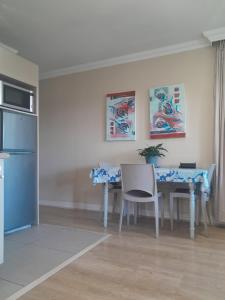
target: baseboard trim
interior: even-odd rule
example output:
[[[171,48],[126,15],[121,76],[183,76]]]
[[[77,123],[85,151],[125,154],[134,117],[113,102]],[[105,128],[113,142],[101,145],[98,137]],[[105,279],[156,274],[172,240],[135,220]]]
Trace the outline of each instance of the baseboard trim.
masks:
[[[76,209],[93,211],[98,212],[102,210],[102,206],[99,204],[93,204],[89,203],[79,202],[59,201],[41,200],[40,201],[40,206],[46,206],[59,208],[72,209]],[[154,214],[153,210],[147,209],[141,209],[138,213],[142,216],[149,216],[153,218]],[[183,214],[180,214],[180,219],[186,221],[190,220],[189,219],[189,214],[185,213],[181,213]],[[164,214],[165,219],[169,219],[170,215],[168,211],[165,211]],[[109,212],[112,212],[112,207],[113,206],[109,205]],[[174,216],[174,219],[176,219],[176,216]],[[116,211],[118,214],[118,209]]]
[[[101,207],[99,204],[95,204],[80,202],[61,201],[59,201],[41,200],[40,200],[39,204],[41,205],[39,206],[46,206],[62,208],[73,209],[77,209],[94,211],[98,211],[102,208]]]

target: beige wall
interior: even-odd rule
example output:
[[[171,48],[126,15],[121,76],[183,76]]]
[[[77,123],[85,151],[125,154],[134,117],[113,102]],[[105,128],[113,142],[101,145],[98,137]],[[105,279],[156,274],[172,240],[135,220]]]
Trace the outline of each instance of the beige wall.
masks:
[[[4,48],[0,47],[0,73],[12,78],[13,78],[31,85],[38,87],[39,80],[39,76],[38,67],[37,65],[27,60],[16,54],[11,52]]]
[[[90,208],[96,208],[96,204],[100,204],[102,195],[100,186],[93,187],[89,178],[90,169],[98,164],[101,160],[119,163],[126,162],[140,162],[144,161],[137,156],[137,149],[162,141],[169,151],[166,158],[161,161],[161,165],[174,166],[178,165],[181,161],[186,162],[196,161],[199,167],[207,167],[212,160],[213,105],[212,100],[213,88],[213,49],[208,47],[203,49],[172,55],[80,73],[41,81],[40,86],[40,200],[57,205],[72,206],[74,202],[76,206],[85,207],[88,203]],[[175,84],[184,82],[186,97],[186,138],[157,140],[149,140],[148,135],[149,126],[148,103],[148,88],[165,84]],[[137,141],[133,142],[105,142],[105,95],[110,92],[128,91],[126,90],[136,90]]]

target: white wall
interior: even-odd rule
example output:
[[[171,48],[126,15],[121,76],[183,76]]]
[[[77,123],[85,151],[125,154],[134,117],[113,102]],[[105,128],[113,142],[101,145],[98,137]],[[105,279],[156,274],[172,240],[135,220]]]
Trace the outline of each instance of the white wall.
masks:
[[[161,165],[177,166],[181,161],[186,162],[196,161],[199,167],[206,167],[212,162],[213,120],[213,71],[214,53],[212,47],[203,49],[125,64],[41,81],[40,86],[40,198],[43,202],[60,206],[97,208],[101,202],[102,196],[100,186],[93,187],[89,178],[90,169],[98,164],[101,160],[119,163],[128,162],[138,162],[143,161],[138,157],[136,149],[162,142],[168,150],[167,158],[161,161]],[[186,109],[187,131],[186,138],[157,140],[149,140],[148,135],[149,128],[148,97],[148,89],[153,86],[184,83],[186,95]],[[137,140],[133,142],[105,142],[105,94],[112,92],[127,91],[135,89],[137,102]]]

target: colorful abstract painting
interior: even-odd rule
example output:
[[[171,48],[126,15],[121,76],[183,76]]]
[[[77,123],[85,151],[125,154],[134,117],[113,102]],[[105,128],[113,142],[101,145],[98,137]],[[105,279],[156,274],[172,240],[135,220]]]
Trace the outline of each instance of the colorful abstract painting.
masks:
[[[106,117],[106,141],[131,140],[135,140],[136,136],[135,111],[135,91],[128,92],[119,93],[111,94],[107,94]]]
[[[184,84],[176,84],[178,85],[162,86],[149,89],[150,107],[150,138],[166,138],[185,137],[185,119],[184,96]]]

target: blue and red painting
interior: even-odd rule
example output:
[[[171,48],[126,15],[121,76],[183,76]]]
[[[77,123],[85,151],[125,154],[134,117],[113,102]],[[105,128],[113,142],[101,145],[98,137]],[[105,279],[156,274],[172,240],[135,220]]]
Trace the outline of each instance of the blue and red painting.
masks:
[[[176,84],[178,85],[162,86],[149,89],[150,107],[150,138],[156,139],[159,138],[166,138],[185,137],[185,120],[184,97],[184,84]]]
[[[136,136],[135,121],[135,91],[126,92],[111,94],[107,94],[106,121],[106,138],[108,141],[129,140],[135,140]]]

